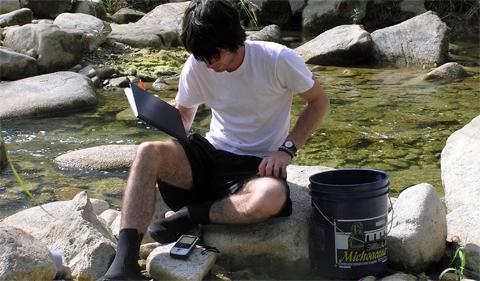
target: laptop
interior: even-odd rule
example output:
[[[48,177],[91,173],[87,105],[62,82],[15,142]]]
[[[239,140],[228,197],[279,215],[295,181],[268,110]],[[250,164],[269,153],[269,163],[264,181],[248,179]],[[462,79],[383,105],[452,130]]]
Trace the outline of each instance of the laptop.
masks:
[[[180,113],[177,108],[164,101],[160,98],[147,92],[138,86],[130,82],[130,88],[125,88],[124,92],[127,97],[131,108],[135,116],[171,136],[180,140],[187,140],[187,134],[185,130]]]

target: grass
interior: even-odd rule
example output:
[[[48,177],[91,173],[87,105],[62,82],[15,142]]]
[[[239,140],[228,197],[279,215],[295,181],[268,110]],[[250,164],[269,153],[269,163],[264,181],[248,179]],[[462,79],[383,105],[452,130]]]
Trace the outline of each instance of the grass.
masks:
[[[456,249],[456,250],[454,255],[450,263],[450,264],[454,264],[458,257],[458,261],[456,266],[454,267],[450,267],[446,269],[441,272],[438,279],[440,280],[444,277],[446,273],[450,272],[454,272],[456,277],[456,280],[459,281],[463,278],[464,272],[465,267],[467,259],[467,254],[465,249],[462,245]]]

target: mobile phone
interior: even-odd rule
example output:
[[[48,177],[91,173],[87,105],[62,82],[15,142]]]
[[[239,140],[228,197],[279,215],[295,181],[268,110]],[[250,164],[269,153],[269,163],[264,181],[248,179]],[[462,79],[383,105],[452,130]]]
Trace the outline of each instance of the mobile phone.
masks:
[[[182,259],[186,259],[195,246],[199,238],[199,237],[192,235],[182,235],[175,243],[171,249],[170,252],[170,256],[174,258]]]

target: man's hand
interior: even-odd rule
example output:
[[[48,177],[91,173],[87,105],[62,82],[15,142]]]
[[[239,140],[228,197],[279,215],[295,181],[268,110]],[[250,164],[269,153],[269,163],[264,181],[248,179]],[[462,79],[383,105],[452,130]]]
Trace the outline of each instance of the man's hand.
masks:
[[[287,175],[286,168],[290,163],[292,159],[288,153],[281,151],[277,151],[271,155],[264,158],[258,167],[260,176],[268,176],[280,178],[286,178]]]

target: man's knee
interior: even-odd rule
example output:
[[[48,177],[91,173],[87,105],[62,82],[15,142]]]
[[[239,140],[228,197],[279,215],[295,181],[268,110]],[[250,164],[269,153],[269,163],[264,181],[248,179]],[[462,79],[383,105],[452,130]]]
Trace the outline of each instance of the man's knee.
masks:
[[[256,202],[254,203],[257,208],[253,208],[252,212],[257,212],[256,216],[257,215],[266,217],[270,217],[275,215],[279,213],[284,205],[287,199],[287,195],[288,189],[285,181],[271,177],[264,177],[256,179],[252,184],[255,186],[252,186],[253,197]]]

